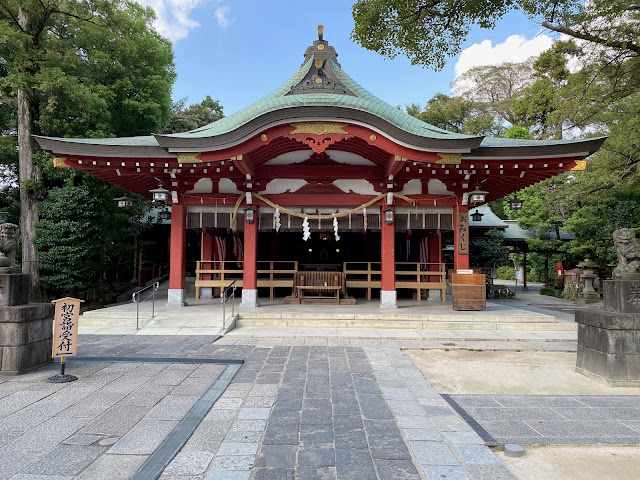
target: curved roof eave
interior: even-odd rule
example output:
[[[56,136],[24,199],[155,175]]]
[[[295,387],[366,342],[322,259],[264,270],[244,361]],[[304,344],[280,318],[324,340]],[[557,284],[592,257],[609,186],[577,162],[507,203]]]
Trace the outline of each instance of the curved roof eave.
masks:
[[[600,137],[584,139],[556,140],[527,140],[486,137],[478,147],[467,154],[463,154],[462,158],[470,160],[488,160],[502,158],[506,158],[514,160],[521,159],[550,158],[557,157],[586,157],[596,152],[609,137]]]
[[[370,125],[408,144],[414,144],[418,147],[435,148],[445,142],[452,148],[451,143],[459,144],[462,150],[479,146],[484,136],[464,135],[450,132],[437,128],[409,115],[377,98],[348,76],[333,60],[329,59],[331,70],[354,95],[338,93],[292,93],[292,89],[307,73],[312,66],[312,60],[307,61],[296,74],[271,93],[249,106],[229,116],[210,124],[192,131],[174,134],[154,135],[161,146],[167,148],[199,148],[203,146],[214,150],[224,148],[252,135],[268,125],[288,121],[304,121],[305,117],[322,118],[344,118],[345,121],[354,120]]]
[[[42,149],[61,155],[70,155],[123,158],[160,158],[175,159],[176,155],[160,147],[153,136],[126,137],[97,139],[93,138],[70,138],[38,136],[34,134],[34,138]]]

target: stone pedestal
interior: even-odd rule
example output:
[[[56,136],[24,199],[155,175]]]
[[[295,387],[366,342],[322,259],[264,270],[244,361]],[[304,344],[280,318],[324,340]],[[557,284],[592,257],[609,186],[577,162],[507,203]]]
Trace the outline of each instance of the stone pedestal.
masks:
[[[15,306],[0,306],[0,374],[21,374],[51,361],[54,308],[54,304],[28,304]]]
[[[587,308],[576,310],[576,321],[578,325],[578,343],[576,371],[609,386],[624,387],[640,387],[640,281],[624,280],[609,280],[604,282],[604,309]]]
[[[29,281],[29,275],[25,274],[0,274],[0,306],[6,306],[23,305],[28,303]]]

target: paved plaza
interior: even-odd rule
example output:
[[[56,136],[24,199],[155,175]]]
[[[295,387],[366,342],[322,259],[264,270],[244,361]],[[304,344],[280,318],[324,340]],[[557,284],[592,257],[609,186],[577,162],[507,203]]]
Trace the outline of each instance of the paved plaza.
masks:
[[[502,443],[543,444],[640,444],[640,397],[636,395],[546,395],[440,394],[407,354],[405,350],[471,350],[576,352],[575,332],[522,331],[516,335],[492,336],[481,330],[458,333],[454,341],[450,334],[403,338],[390,329],[386,338],[360,338],[356,335],[293,334],[265,329],[259,337],[247,327],[239,327],[228,335],[90,334],[80,335],[79,356],[68,363],[67,372],[80,378],[69,384],[52,384],[45,381],[59,369],[55,364],[18,377],[0,377],[0,479],[37,480],[160,478],[164,480],[269,479],[517,479],[494,452]],[[551,315],[555,307],[569,324],[566,305],[552,304],[530,307]],[[188,423],[196,428],[183,444],[178,442]],[[232,363],[244,362],[230,381],[225,381]],[[189,319],[207,319],[185,309]],[[178,443],[175,457],[166,453]]]

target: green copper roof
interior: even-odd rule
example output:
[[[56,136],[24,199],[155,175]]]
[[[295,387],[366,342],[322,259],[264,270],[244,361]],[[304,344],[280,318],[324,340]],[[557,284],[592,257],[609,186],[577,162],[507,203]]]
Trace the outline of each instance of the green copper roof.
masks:
[[[312,66],[314,59],[310,59],[288,80],[273,92],[251,105],[231,115],[213,123],[189,132],[167,135],[168,137],[191,138],[210,137],[224,134],[234,130],[255,118],[273,111],[303,106],[326,106],[363,111],[381,118],[393,125],[411,134],[424,137],[438,139],[456,139],[479,138],[474,136],[455,134],[428,124],[419,120],[384,102],[366,90],[351,78],[331,59],[327,59],[333,72],[339,79],[354,95],[350,95],[342,93],[325,93],[320,90],[316,93],[300,93],[292,92],[292,88],[304,77]]]

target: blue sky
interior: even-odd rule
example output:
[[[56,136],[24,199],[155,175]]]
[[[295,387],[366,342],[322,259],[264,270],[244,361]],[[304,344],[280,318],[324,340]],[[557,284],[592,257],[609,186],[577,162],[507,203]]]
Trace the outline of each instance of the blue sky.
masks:
[[[505,17],[494,30],[475,29],[464,44],[462,56],[451,58],[444,69],[437,72],[413,65],[404,57],[386,61],[376,53],[365,50],[349,38],[354,23],[351,13],[352,2],[348,0],[326,0],[321,2],[234,0],[136,0],[141,4],[153,7],[158,16],[156,29],[174,42],[175,59],[178,76],[173,92],[174,101],[188,96],[188,103],[200,102],[207,94],[220,101],[227,115],[248,105],[272,91],[298,70],[306,48],[317,36],[317,24],[325,25],[325,39],[336,48],[344,71],[374,94],[392,105],[405,105],[415,102],[422,105],[438,92],[449,93],[455,75],[474,65],[523,60],[547,48],[552,40],[524,15],[513,13]]]

